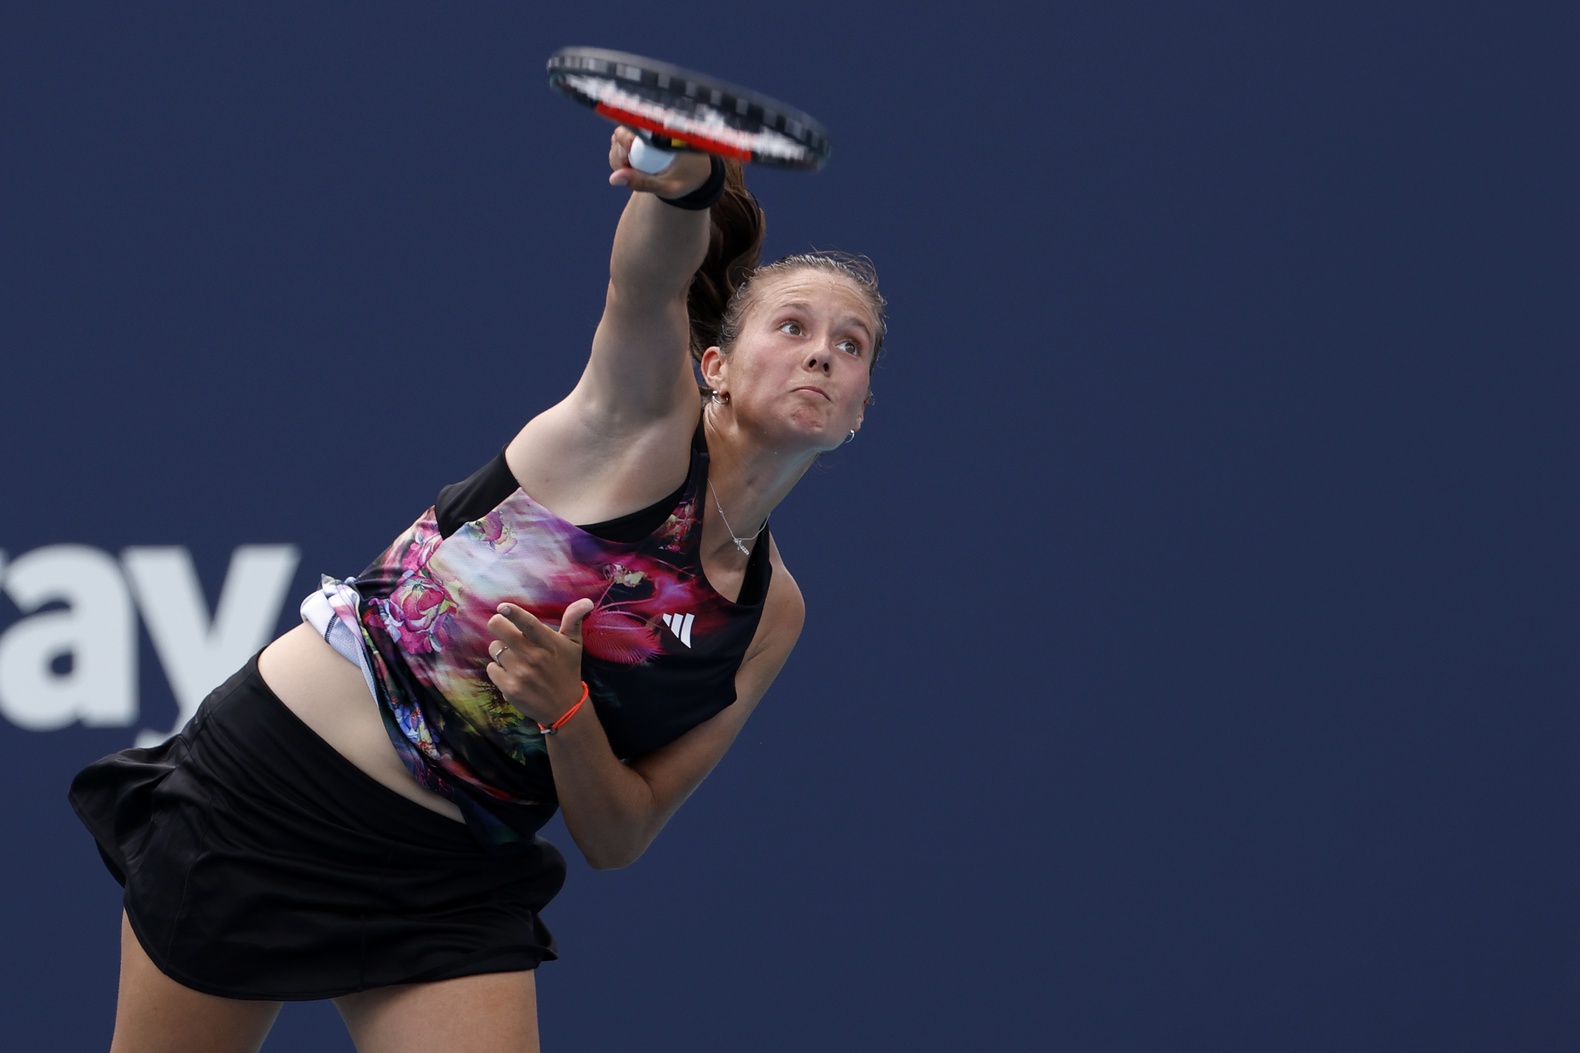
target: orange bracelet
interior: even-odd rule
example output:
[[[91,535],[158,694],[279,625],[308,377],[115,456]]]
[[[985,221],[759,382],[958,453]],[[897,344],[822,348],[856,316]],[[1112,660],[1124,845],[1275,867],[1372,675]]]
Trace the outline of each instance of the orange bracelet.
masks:
[[[574,716],[577,711],[588,701],[590,691],[586,682],[582,681],[582,693],[578,701],[561,716],[550,725],[537,724],[541,733],[546,736],[553,735]]]

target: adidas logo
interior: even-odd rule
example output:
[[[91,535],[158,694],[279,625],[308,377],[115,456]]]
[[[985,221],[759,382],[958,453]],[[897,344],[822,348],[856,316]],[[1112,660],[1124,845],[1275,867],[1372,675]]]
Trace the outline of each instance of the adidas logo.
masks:
[[[694,614],[666,613],[661,615],[661,620],[681,642],[686,647],[691,648],[691,631],[695,616]]]

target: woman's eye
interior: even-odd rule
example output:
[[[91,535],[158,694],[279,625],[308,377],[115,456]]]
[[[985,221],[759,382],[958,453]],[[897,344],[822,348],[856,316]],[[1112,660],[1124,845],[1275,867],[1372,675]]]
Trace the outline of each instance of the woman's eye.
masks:
[[[858,342],[851,340],[847,340],[841,342],[838,346],[849,354],[857,356],[861,356],[862,350],[861,346]]]
[[[793,335],[800,336],[803,332],[803,328],[799,322],[791,320],[783,322],[780,326],[780,331]]]

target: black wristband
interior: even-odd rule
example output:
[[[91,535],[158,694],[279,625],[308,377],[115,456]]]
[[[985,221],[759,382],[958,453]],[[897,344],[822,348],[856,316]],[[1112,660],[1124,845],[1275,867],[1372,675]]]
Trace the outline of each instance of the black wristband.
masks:
[[[672,206],[686,210],[699,211],[709,209],[722,198],[724,192],[726,171],[724,161],[716,155],[710,155],[711,172],[707,181],[697,189],[679,198],[670,198],[660,197],[660,200]]]

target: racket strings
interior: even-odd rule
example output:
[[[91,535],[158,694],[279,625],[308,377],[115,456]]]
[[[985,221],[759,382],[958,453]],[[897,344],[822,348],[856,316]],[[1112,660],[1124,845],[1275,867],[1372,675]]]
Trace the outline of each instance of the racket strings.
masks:
[[[634,122],[647,130],[670,135],[683,140],[706,140],[697,144],[717,143],[731,148],[738,155],[759,155],[785,161],[803,162],[814,155],[808,147],[790,136],[766,126],[751,132],[731,124],[727,111],[717,108],[723,101],[724,95],[717,90],[709,91],[709,100],[689,99],[694,108],[689,113],[671,104],[661,103],[602,77],[564,72],[559,78],[566,87],[594,102],[597,108],[618,111],[614,116],[631,116],[639,119]],[[746,99],[735,100],[744,117],[751,106]]]

